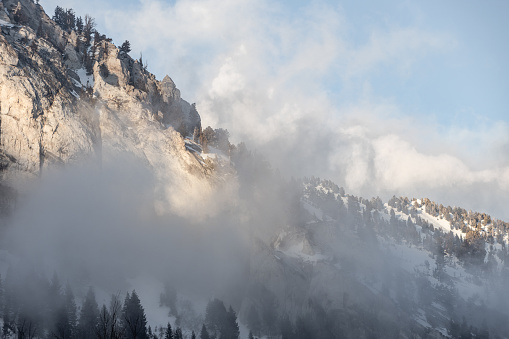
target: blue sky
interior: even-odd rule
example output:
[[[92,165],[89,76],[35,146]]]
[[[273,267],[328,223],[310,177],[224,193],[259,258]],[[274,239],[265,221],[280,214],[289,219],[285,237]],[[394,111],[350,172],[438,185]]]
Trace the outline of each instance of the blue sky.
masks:
[[[395,195],[428,196],[443,203],[481,210],[509,219],[506,207],[509,197],[509,48],[507,41],[509,2],[504,0],[480,1],[467,0],[441,1],[357,1],[165,0],[79,1],[40,0],[50,14],[56,5],[73,8],[79,14],[89,13],[97,19],[98,30],[112,38],[118,44],[129,38],[133,48],[131,55],[137,59],[141,52],[151,71],[160,79],[168,73],[181,90],[183,98],[196,103],[205,125],[228,128],[234,141],[243,140],[266,155],[276,167],[295,175],[317,175],[332,179],[354,194],[390,196]]]
[[[361,46],[367,43],[374,32],[413,27],[438,36],[448,36],[450,45],[429,52],[416,60],[410,73],[399,70],[399,65],[388,63],[363,75],[362,80],[370,82],[374,94],[394,100],[407,112],[415,114],[434,114],[441,124],[462,123],[472,127],[480,121],[490,122],[500,120],[509,121],[509,46],[506,36],[509,31],[509,2],[503,0],[483,2],[470,0],[464,1],[427,1],[423,2],[390,0],[361,2],[355,1],[307,1],[299,0],[274,2],[271,6],[281,8],[276,14],[272,13],[272,24],[276,24],[281,16],[292,17],[296,22],[306,14],[301,9],[317,3],[328,4],[339,11],[347,22],[345,31],[340,32],[352,46]],[[152,2],[175,6],[176,1],[121,0],[117,1],[89,1],[41,0],[47,12],[51,13],[56,5],[75,8],[78,14],[91,13],[99,24],[98,29],[115,39],[117,43],[130,36],[119,27],[112,28],[107,16],[114,10],[127,13],[138,10]],[[324,84],[333,96],[343,99],[341,91],[342,83],[340,79],[325,79]],[[134,45],[133,57],[144,51],[147,60],[158,59],[158,55],[151,56],[158,45],[138,47]],[[152,71],[160,78],[172,71],[172,65],[163,66],[158,60]],[[197,45],[189,49],[195,54],[201,53],[204,46]],[[135,26],[137,23],[123,23]],[[215,53],[221,53],[219,46]],[[189,40],[189,45],[196,43]],[[186,1],[197,3],[201,1]]]

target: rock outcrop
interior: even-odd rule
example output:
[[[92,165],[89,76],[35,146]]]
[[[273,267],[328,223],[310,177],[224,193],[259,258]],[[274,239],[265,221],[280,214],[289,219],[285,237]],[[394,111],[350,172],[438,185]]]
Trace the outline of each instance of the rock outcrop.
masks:
[[[89,47],[83,34],[71,30],[65,31],[46,15],[42,7],[29,0],[5,0],[0,3],[2,12],[0,42],[0,177],[4,183],[15,186],[16,179],[39,176],[45,169],[53,166],[83,161],[101,163],[116,155],[126,153],[132,155],[156,171],[159,179],[167,183],[177,183],[169,188],[169,184],[160,186],[158,194],[166,200],[177,190],[198,180],[202,194],[210,184],[211,167],[197,155],[186,150],[183,136],[192,135],[196,128],[201,129],[200,117],[193,105],[182,99],[179,91],[170,77],[166,77],[160,82],[139,61],[133,59],[103,36],[91,41]]]

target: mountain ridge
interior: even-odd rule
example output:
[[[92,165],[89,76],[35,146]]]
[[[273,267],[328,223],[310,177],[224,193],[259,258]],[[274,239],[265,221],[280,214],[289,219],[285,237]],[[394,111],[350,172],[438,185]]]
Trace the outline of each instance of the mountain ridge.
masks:
[[[64,242],[55,244],[44,237],[46,229],[38,224],[44,221],[35,211],[58,225],[45,225],[57,239],[67,231],[78,234],[72,253],[55,254],[55,261],[73,258],[90,270],[110,263],[86,262],[79,254],[93,255],[89,248],[81,249],[89,238],[80,227],[105,239],[107,253],[114,252],[107,246],[125,241],[129,246],[112,245],[121,254],[112,261],[114,268],[128,266],[126,257],[133,260],[138,238],[151,241],[140,246],[149,253],[153,248],[177,261],[175,272],[194,279],[180,281],[182,291],[203,277],[187,272],[187,261],[178,261],[178,256],[166,248],[173,246],[190,257],[195,240],[204,248],[199,266],[212,276],[210,284],[219,286],[215,292],[234,307],[243,323],[253,324],[256,311],[261,315],[259,335],[283,337],[280,321],[286,317],[301,333],[313,333],[316,338],[346,337],[357,338],[379,337],[426,338],[457,337],[459,327],[480,338],[485,324],[497,336],[508,332],[507,324],[497,322],[506,313],[496,304],[508,299],[503,287],[509,275],[507,245],[509,224],[483,214],[443,206],[426,199],[391,198],[385,205],[379,198],[365,199],[348,194],[333,182],[317,178],[287,179],[278,174],[258,155],[249,151],[244,144],[230,145],[227,130],[207,128],[202,130],[201,119],[195,106],[182,99],[180,92],[169,75],[159,82],[142,61],[134,59],[97,32],[93,38],[73,29],[65,30],[47,16],[42,7],[28,0],[3,0],[0,9],[0,155],[2,208],[14,210],[11,186],[17,189],[26,178],[42,177],[60,167],[76,168],[84,164],[101,169],[109,175],[95,182],[96,171],[67,178],[63,175],[49,184],[45,192],[67,192],[54,202],[28,201],[29,221],[13,218],[21,233],[14,243],[30,253],[37,246],[60,249]],[[83,205],[99,216],[106,214],[106,222],[93,215],[90,223],[74,220],[74,214],[83,215]],[[158,259],[159,253],[152,253],[138,264],[149,271],[153,260],[162,265],[174,266]],[[40,234],[34,244],[22,246],[27,235]],[[127,215],[117,219],[109,213],[116,208]],[[110,198],[114,203],[95,193],[94,189]],[[142,202],[147,190],[149,202]],[[65,206],[69,211],[60,210],[58,204]],[[134,275],[129,267],[126,278]],[[160,273],[165,278],[174,272]]]

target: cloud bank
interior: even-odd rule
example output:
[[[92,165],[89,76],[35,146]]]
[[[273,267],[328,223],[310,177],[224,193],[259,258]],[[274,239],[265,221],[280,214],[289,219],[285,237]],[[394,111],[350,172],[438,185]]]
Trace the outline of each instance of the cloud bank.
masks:
[[[369,27],[357,27],[343,6],[317,0],[301,4],[247,0],[237,1],[185,0],[170,2],[155,0],[128,3],[125,9],[114,8],[114,3],[91,13],[98,19],[99,27],[117,42],[129,39],[134,47],[133,56],[143,51],[150,68],[161,78],[167,72],[176,82],[186,99],[196,102],[205,125],[227,128],[236,142],[243,141],[266,156],[273,166],[292,175],[317,175],[332,179],[352,193],[366,196],[380,195],[386,198],[393,195],[427,196],[442,203],[488,212],[497,217],[509,219],[509,214],[503,205],[509,193],[509,125],[505,122],[482,120],[482,112],[477,112],[473,124],[463,123],[464,118],[472,122],[472,114],[458,115],[450,125],[440,124],[440,113],[423,111],[420,106],[408,113],[400,103],[401,98],[385,94],[375,83],[386,83],[387,87],[409,83],[427,63],[450,58],[455,48],[463,42],[450,32],[429,30],[416,23],[401,25],[382,20],[373,20]],[[70,1],[76,10],[83,12],[93,7]]]

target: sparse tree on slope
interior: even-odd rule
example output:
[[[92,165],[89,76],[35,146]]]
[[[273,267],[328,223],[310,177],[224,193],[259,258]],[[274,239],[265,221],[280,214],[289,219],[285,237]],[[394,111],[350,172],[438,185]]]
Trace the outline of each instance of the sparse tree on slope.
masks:
[[[121,53],[125,53],[126,54],[130,52],[131,50],[131,46],[129,41],[127,40],[125,40],[119,49]]]
[[[84,18],[83,34],[85,41],[85,46],[89,48],[91,41],[93,31],[94,32],[96,24],[95,21],[90,15],[86,14]]]
[[[65,12],[63,8],[59,6],[56,6],[54,13],[54,15],[52,18],[52,20],[60,26],[63,26],[64,22],[64,18]]]
[[[83,31],[84,25],[83,20],[80,15],[76,20],[76,25],[77,31],[80,35]]]

